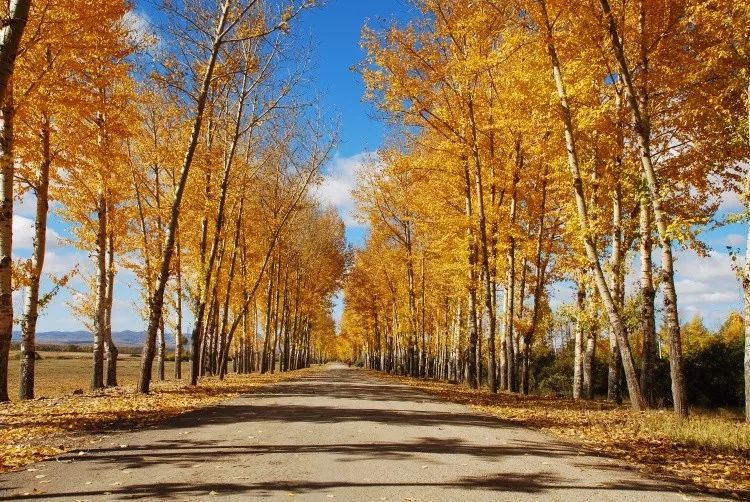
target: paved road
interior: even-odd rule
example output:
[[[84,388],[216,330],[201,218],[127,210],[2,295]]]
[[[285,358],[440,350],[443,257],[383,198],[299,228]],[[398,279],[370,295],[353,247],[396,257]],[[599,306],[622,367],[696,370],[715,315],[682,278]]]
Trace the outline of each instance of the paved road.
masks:
[[[676,487],[644,478],[613,461],[589,455],[537,432],[511,425],[477,413],[464,406],[447,403],[408,387],[384,382],[358,370],[333,365],[298,379],[267,387],[264,391],[172,419],[152,428],[107,437],[98,448],[34,465],[31,470],[0,476],[0,501],[27,493],[36,498],[60,500],[211,499],[386,501],[611,500],[687,500],[701,497]]]

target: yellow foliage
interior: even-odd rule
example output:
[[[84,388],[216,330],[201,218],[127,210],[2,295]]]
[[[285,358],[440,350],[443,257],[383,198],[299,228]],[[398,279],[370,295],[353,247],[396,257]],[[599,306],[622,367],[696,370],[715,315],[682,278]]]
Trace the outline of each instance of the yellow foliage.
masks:
[[[188,386],[181,382],[162,382],[154,384],[153,391],[150,395],[134,394],[132,385],[107,389],[96,393],[77,396],[62,396],[39,400],[0,404],[0,472],[16,469],[28,464],[77,448],[83,448],[92,440],[89,431],[116,428],[130,429],[156,423],[197,408],[207,407],[225,400],[258,390],[263,385],[288,379],[299,373],[277,373],[262,375],[229,375],[223,380],[208,377],[199,388]]]

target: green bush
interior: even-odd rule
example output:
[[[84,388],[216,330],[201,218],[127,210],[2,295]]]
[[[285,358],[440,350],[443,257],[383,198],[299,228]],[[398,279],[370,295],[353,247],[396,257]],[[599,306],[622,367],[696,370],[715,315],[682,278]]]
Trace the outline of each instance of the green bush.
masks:
[[[572,394],[572,382],[571,378],[563,374],[555,373],[545,378],[539,382],[538,388],[539,392],[543,394],[564,395],[568,396]]]
[[[548,347],[544,346],[537,347],[532,354],[531,369],[529,377],[530,391],[545,394],[564,394],[568,395],[572,394],[572,374],[573,364],[572,343],[570,346],[564,348],[558,353],[556,353]]]
[[[691,404],[707,408],[730,407],[741,407],[744,402],[744,391],[743,368],[744,348],[741,339],[727,341],[716,336],[709,343],[697,350],[686,355],[684,368],[688,399]]]

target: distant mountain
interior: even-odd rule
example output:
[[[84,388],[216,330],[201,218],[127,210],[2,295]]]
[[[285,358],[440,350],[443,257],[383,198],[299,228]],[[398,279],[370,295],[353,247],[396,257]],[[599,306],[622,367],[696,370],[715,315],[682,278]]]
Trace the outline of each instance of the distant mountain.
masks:
[[[82,345],[90,345],[93,341],[93,335],[87,331],[48,331],[46,332],[38,332],[36,336],[36,342],[40,344],[59,344]],[[126,330],[122,331],[113,332],[113,338],[117,346],[142,346],[145,336],[145,331],[136,331]],[[167,333],[166,340],[167,346],[174,347],[174,338],[171,333]],[[16,331],[13,335],[13,342],[20,341],[20,332]],[[184,338],[188,339],[189,335],[185,333]]]

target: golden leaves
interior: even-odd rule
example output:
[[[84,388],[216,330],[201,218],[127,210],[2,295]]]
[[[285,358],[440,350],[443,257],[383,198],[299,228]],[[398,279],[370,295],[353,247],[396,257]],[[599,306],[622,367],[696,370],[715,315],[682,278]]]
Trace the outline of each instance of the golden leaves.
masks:
[[[675,477],[704,489],[712,489],[731,494],[750,495],[750,425],[716,415],[696,413],[688,420],[678,424],[672,413],[665,411],[650,411],[638,413],[603,402],[574,400],[565,398],[538,396],[526,396],[504,393],[493,395],[460,385],[379,374],[381,377],[401,382],[428,392],[448,401],[469,405],[480,411],[523,426],[541,430],[580,444],[586,447],[632,463],[648,475],[661,474]]]
[[[0,404],[0,472],[16,469],[30,463],[63,453],[90,440],[90,432],[111,428],[130,428],[158,422],[194,409],[209,406],[231,398],[257,390],[264,385],[297,377],[300,371],[260,375],[228,375],[223,381],[216,378],[205,378],[198,387],[187,386],[182,382],[159,382],[152,384],[153,392],[149,395],[134,394],[132,386],[112,388],[93,394],[57,397],[48,399]]]

